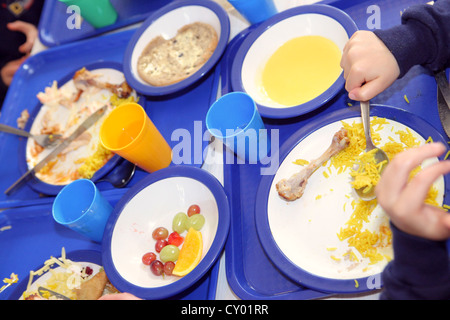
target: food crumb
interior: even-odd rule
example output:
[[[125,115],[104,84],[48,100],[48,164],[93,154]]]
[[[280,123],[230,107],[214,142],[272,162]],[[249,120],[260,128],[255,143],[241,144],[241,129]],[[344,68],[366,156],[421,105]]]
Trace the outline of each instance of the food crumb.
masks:
[[[17,120],[17,127],[20,129],[24,129],[27,122],[30,116],[30,115],[27,109],[24,109],[21,113],[20,117]]]

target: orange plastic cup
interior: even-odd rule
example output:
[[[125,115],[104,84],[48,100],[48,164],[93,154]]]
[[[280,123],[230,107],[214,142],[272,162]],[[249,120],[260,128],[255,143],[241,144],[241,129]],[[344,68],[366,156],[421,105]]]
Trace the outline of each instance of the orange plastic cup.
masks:
[[[172,150],[164,138],[147,115],[145,111],[139,104],[133,103],[124,103],[113,110],[104,121],[100,130],[100,139],[103,146],[107,149],[117,154],[150,173],[169,166],[172,160]]]

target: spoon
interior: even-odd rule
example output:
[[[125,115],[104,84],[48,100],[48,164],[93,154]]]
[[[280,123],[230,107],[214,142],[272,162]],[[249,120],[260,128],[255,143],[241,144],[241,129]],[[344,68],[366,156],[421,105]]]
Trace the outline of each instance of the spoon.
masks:
[[[136,167],[136,165],[124,159],[121,163],[114,168],[109,174],[98,181],[98,182],[102,181],[106,181],[112,184],[116,188],[121,188],[127,185],[128,183],[134,175]]]
[[[365,101],[360,103],[362,121],[365,135],[366,143],[366,153],[370,151],[375,149],[374,160],[376,165],[386,160],[389,164],[389,159],[385,152],[379,148],[375,146],[373,142],[371,137],[370,126],[370,106],[369,101]],[[355,189],[358,196],[364,201],[368,201],[372,200],[376,198],[375,191],[375,187],[372,187],[368,192],[364,193],[363,190],[365,188]],[[386,166],[384,165],[381,170],[380,175]],[[355,167],[354,170],[358,170]]]
[[[24,130],[21,130],[7,125],[1,124],[0,125],[0,131],[9,133],[17,135],[34,139],[39,145],[45,148],[53,145],[60,140],[61,140],[62,136],[59,134],[46,134],[34,135]]]

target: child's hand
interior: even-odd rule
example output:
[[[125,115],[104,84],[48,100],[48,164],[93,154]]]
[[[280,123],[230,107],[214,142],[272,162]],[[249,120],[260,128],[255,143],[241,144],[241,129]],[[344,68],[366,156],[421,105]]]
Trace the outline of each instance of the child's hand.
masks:
[[[32,24],[18,20],[7,24],[7,28],[12,31],[24,33],[26,40],[18,49],[20,53],[24,54],[24,56],[18,59],[10,61],[1,68],[0,72],[1,80],[6,86],[10,86],[14,75],[21,65],[26,59],[29,55],[38,36],[38,31],[36,27]]]
[[[341,63],[346,81],[346,89],[349,93],[349,98],[353,100],[362,101],[368,101],[389,87],[398,77],[400,73],[399,67],[395,58],[389,50],[384,44],[373,32],[367,31],[357,31],[348,42],[344,48]]]
[[[9,30],[23,33],[26,37],[26,41],[19,48],[19,52],[24,53],[22,54],[28,55],[30,54],[33,46],[38,36],[38,31],[36,27],[32,24],[22,21],[18,20],[7,24],[7,27]]]
[[[441,161],[428,166],[415,176],[412,180],[408,182],[409,176],[411,171],[421,164],[424,160],[441,155],[447,149],[442,143],[431,143],[423,146],[405,151],[396,156],[385,169],[379,182],[376,188],[377,201],[390,217],[392,223],[398,228],[404,232],[427,239],[439,241],[448,239],[450,236],[450,214],[446,212],[441,208],[430,205],[424,203],[428,192],[435,180],[440,176],[450,173],[450,161]]]
[[[132,294],[128,293],[114,293],[112,294],[108,294],[101,297],[97,300],[143,300],[137,297]]]
[[[14,60],[10,61],[3,66],[0,71],[1,80],[6,86],[10,86],[11,83],[14,76],[16,72],[22,64],[26,59],[26,57],[23,57],[16,60]]]

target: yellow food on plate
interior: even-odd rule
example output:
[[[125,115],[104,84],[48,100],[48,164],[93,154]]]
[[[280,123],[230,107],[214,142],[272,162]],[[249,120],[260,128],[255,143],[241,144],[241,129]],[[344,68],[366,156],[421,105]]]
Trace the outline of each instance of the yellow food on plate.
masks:
[[[341,52],[337,45],[332,41],[322,36],[302,36],[290,40],[283,44],[269,59],[264,67],[262,75],[262,91],[271,100],[282,105],[291,106],[302,104],[315,98],[328,89],[338,78],[342,71],[340,67]]]
[[[82,159],[83,161],[81,166],[79,167],[77,172],[80,178],[84,178],[89,179],[101,168],[114,156],[114,153],[104,148],[101,143],[99,143],[96,151],[93,155],[86,159]]]
[[[178,276],[185,276],[195,268],[201,260],[203,248],[203,241],[201,232],[196,230],[191,227],[188,231],[186,236],[182,247],[180,251],[179,256],[172,274]]]
[[[95,264],[72,261],[66,257],[65,249],[63,247],[59,258],[53,257],[45,261],[44,266],[38,270],[34,271],[30,271],[29,279],[26,291],[22,295],[23,300],[53,300],[58,299],[47,292],[41,296],[38,291],[39,285],[62,295],[72,300],[95,300],[105,294],[118,292],[116,288],[110,283],[103,268]],[[38,280],[34,281],[35,276],[39,276]]]
[[[377,164],[374,156],[376,152],[376,148],[372,150],[364,153],[356,160],[357,169],[350,172],[350,176],[354,179],[351,183],[353,187],[358,190],[361,189],[364,194],[370,192],[378,183],[381,177],[381,173],[383,169],[387,164],[387,161],[384,161]]]
[[[390,254],[385,254],[392,245],[392,235],[388,223],[388,219],[384,216],[375,218],[380,221],[379,225],[373,230],[369,230],[365,227],[371,219],[372,213],[378,205],[377,200],[365,201],[360,199],[352,201],[352,213],[349,219],[341,228],[337,236],[340,241],[347,241],[349,248],[347,255],[347,259],[354,261],[359,261],[353,249],[358,253],[359,257],[369,259],[369,264],[372,265],[384,260],[391,260]],[[366,186],[371,185],[375,187],[380,177],[377,173],[371,170],[379,170],[379,168],[371,168],[370,170],[371,174],[365,175],[358,172],[352,171],[353,166],[368,158],[373,157],[371,153],[365,153],[365,137],[362,123],[348,123],[343,120],[342,125],[347,130],[350,143],[348,147],[337,155],[332,158],[329,165],[337,169],[338,173],[343,173],[348,167],[351,175],[355,176],[355,183],[359,183]],[[419,146],[421,144],[409,128],[393,132],[388,141],[382,146],[380,133],[390,121],[385,118],[373,117],[371,121],[372,137],[374,143],[380,147],[388,155],[389,159],[393,159],[397,154],[407,149]],[[436,199],[438,192],[436,188],[432,187],[427,196],[425,202],[432,205],[438,205]],[[420,166],[411,173],[411,178],[421,170]],[[398,142],[392,137],[398,136]]]

